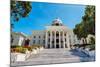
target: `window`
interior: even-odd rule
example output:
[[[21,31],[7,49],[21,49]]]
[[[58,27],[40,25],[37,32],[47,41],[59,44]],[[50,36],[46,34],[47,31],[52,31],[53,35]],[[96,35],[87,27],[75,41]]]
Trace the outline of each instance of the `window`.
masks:
[[[48,35],[50,36],[50,32]]]
[[[59,44],[56,44],[56,48],[59,48]]]
[[[40,36],[39,37],[40,39]]]
[[[48,48],[50,48],[50,44],[48,44]]]
[[[43,44],[45,44],[45,40],[43,40]]]
[[[40,40],[38,42],[40,45]]]
[[[36,36],[33,37],[36,38]]]
[[[45,36],[44,37],[45,39]]]
[[[66,36],[66,32],[64,35]]]
[[[50,38],[49,37],[48,42],[50,42]]]
[[[56,36],[59,36],[59,33],[56,33]]]
[[[68,48],[66,43],[65,46],[67,48]]]
[[[61,44],[61,48],[63,48],[63,44]]]
[[[35,44],[35,40],[33,40],[33,44]]]
[[[66,42],[66,37],[65,40]]]
[[[52,44],[52,48],[56,47],[54,45],[54,44]]]
[[[57,44],[59,41],[59,39],[56,39]]]
[[[48,31],[48,36],[50,36],[50,31]]]
[[[51,42],[54,43],[54,41]]]
[[[11,39],[11,43],[13,43],[14,39],[12,37]]]
[[[56,35],[57,36],[59,36],[59,32],[57,30]]]
[[[63,43],[63,41],[60,42]]]

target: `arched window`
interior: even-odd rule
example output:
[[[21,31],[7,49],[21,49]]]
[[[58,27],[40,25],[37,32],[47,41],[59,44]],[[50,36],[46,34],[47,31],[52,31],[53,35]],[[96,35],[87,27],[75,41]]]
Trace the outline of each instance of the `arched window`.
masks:
[[[59,36],[59,32],[57,30],[56,32],[56,36]]]
[[[59,43],[59,39],[56,39],[56,42]]]

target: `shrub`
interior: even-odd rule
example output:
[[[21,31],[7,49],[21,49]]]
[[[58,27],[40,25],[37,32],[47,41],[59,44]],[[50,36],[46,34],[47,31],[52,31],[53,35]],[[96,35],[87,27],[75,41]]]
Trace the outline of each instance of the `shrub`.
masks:
[[[19,51],[22,53],[26,53],[27,49],[28,48],[23,48]]]
[[[11,48],[11,52],[15,52],[15,48]]]
[[[11,48],[15,48],[20,47],[22,46],[16,45],[11,45]]]
[[[11,52],[13,52],[24,53],[27,51],[27,48],[19,47],[15,47],[17,48],[11,48]]]
[[[32,49],[35,49],[43,47],[41,45],[37,45],[27,46],[23,46],[13,45],[15,46],[11,46],[11,52],[12,52],[25,53],[27,51],[25,50],[32,51]]]
[[[28,47],[24,46],[24,48],[29,49],[27,50],[32,51],[32,47],[30,46],[26,46]]]
[[[91,38],[91,44],[95,44],[95,38],[91,37],[90,40]]]

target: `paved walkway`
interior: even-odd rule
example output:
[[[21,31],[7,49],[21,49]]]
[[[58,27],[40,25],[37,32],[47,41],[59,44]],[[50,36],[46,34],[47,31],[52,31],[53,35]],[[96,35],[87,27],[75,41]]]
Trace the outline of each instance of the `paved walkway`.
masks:
[[[70,50],[70,51],[66,49],[45,49],[42,51],[37,55],[31,55],[26,61],[20,62],[11,63],[12,66],[16,66],[17,64],[17,66],[24,65],[32,65],[45,64],[50,64],[63,63],[77,62],[79,62],[84,61],[82,62],[86,61],[90,61],[90,58],[86,55],[83,53],[79,52],[75,50]]]

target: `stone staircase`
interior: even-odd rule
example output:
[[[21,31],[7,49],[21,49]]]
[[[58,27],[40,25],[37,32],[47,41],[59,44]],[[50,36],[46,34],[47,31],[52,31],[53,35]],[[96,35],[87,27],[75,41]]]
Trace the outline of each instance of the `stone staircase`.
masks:
[[[82,57],[83,59],[88,58],[84,53],[82,53],[75,51],[71,51],[67,49],[63,49],[59,48],[61,49],[45,49],[38,54],[36,55],[31,55],[26,61],[20,62],[21,61],[11,64],[15,66],[17,65],[21,66],[19,65],[34,65],[47,64],[54,64],[63,63],[67,63],[74,62],[72,63],[77,62],[78,62],[82,61]]]

